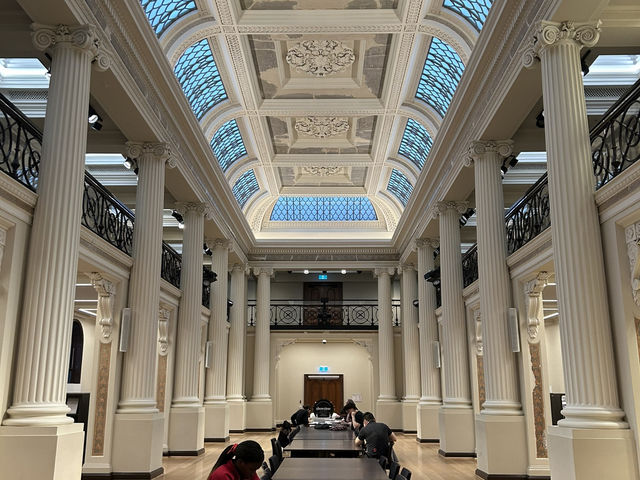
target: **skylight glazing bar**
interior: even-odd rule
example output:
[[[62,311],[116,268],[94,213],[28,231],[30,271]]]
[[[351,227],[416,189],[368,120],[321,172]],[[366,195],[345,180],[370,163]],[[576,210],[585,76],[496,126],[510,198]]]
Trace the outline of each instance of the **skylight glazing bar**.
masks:
[[[307,197],[281,196],[272,210],[270,221],[312,221],[316,222],[331,221],[376,221],[377,217],[375,210],[368,197]]]
[[[457,13],[463,17],[479,31],[481,30],[490,10],[492,4],[492,0],[444,0],[443,5],[446,8]]]
[[[223,171],[226,172],[231,165],[241,158],[248,155],[241,135],[237,125],[236,120],[230,120],[221,126],[215,133],[211,141],[211,147]]]
[[[432,139],[424,127],[412,119],[408,119],[402,138],[398,152],[401,155],[414,163],[420,171],[423,167],[433,143]]]
[[[193,11],[198,10],[194,0],[141,0],[141,5],[144,10],[148,20],[156,34],[159,38],[168,28],[168,27],[180,18]]]
[[[240,207],[243,208],[247,202],[255,193],[259,191],[259,186],[253,169],[246,172],[237,180],[232,189],[232,191]]]
[[[393,194],[400,201],[402,205],[406,207],[412,192],[413,186],[404,174],[397,169],[393,169],[386,189]]]

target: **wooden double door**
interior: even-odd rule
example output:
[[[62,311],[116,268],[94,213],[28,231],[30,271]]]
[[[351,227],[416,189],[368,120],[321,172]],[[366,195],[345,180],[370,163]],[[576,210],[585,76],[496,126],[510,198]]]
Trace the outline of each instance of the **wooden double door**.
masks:
[[[344,398],[343,385],[343,374],[304,374],[304,404],[313,407],[314,403],[321,399],[326,399],[332,402],[334,406],[334,411],[339,412],[343,405]]]

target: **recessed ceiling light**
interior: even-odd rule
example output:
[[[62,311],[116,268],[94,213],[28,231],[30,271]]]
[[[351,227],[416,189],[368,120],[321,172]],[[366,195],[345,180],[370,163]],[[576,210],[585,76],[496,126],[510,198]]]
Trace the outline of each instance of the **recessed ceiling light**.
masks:
[[[346,274],[347,272],[347,270],[346,269],[342,269],[341,272],[342,274]]]
[[[309,274],[309,270],[308,269],[304,269],[304,274]]]

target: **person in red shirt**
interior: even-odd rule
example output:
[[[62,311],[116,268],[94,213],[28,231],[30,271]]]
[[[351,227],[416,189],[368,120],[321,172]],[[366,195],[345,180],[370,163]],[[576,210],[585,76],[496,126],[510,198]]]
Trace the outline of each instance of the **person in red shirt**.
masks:
[[[252,440],[248,440],[240,443],[227,446],[222,452],[209,475],[207,480],[260,480],[256,472],[264,460],[264,451],[258,443]]]

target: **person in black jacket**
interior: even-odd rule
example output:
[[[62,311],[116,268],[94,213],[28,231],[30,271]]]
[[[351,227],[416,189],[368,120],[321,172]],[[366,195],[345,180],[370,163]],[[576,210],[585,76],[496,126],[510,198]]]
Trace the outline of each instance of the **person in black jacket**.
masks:
[[[292,425],[297,426],[303,426],[301,425],[309,426],[309,416],[311,412],[311,406],[305,405],[291,416],[291,421]]]
[[[282,424],[281,429],[278,436],[278,441],[281,447],[286,447],[289,443],[289,437],[292,430],[292,426],[289,422],[285,420]]]

